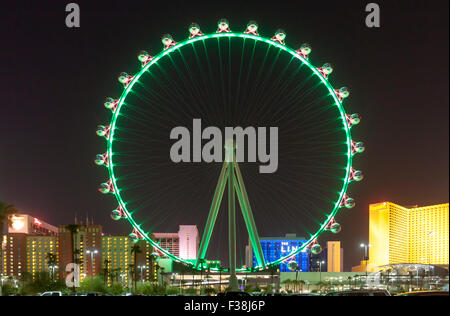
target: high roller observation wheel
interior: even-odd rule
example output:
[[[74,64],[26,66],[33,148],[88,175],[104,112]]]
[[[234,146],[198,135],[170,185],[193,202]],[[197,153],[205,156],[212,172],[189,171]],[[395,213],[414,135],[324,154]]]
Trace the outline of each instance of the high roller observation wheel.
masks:
[[[288,53],[306,65],[328,90],[339,112],[346,138],[346,159],[345,174],[340,190],[339,197],[335,202],[332,210],[316,232],[310,235],[309,239],[300,247],[275,261],[266,263],[266,267],[275,266],[287,261],[308,248],[314,254],[320,253],[323,249],[317,241],[318,237],[325,231],[336,233],[341,232],[341,226],[335,220],[336,215],[341,208],[354,208],[355,200],[347,195],[347,190],[350,182],[363,180],[362,172],[352,168],[353,156],[358,153],[362,153],[365,149],[363,142],[353,142],[351,135],[351,128],[359,123],[361,118],[358,114],[346,114],[342,101],[350,95],[347,88],[334,89],[328,79],[333,70],[331,65],[327,63],[320,67],[316,67],[309,62],[308,56],[311,52],[311,47],[307,44],[303,44],[297,51],[286,46],[285,41],[286,35],[284,31],[278,30],[272,38],[266,38],[259,35],[257,22],[250,21],[243,33],[230,31],[228,20],[221,19],[218,24],[218,30],[211,34],[203,34],[197,24],[193,23],[189,28],[189,38],[178,43],[168,34],[163,36],[162,41],[164,48],[158,55],[150,56],[146,51],[141,51],[138,58],[142,65],[141,70],[136,75],[121,74],[118,79],[124,86],[124,91],[119,99],[107,98],[104,105],[113,112],[110,124],[105,126],[99,125],[97,129],[97,135],[106,139],[107,151],[103,154],[98,154],[95,160],[95,164],[107,167],[109,174],[109,180],[101,184],[98,190],[104,194],[113,194],[117,200],[119,206],[110,214],[113,220],[127,219],[134,229],[129,236],[133,242],[144,240],[148,242],[166,256],[176,262],[182,263],[194,269],[200,269],[192,262],[174,255],[151,239],[151,233],[144,231],[140,224],[133,219],[132,210],[128,209],[126,203],[121,195],[121,190],[117,183],[114,168],[114,157],[113,144],[117,120],[127,96],[143,74],[148,71],[162,58],[169,55],[184,46],[200,41],[216,38],[238,38],[251,39],[258,42],[263,42],[271,46]],[[236,270],[246,272],[264,270],[261,265],[254,268],[241,268]],[[220,269],[212,267],[212,272]]]

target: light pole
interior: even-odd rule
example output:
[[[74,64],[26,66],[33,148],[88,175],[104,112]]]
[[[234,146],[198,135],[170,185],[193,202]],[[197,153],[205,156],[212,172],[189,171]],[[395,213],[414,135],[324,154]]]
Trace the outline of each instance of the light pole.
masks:
[[[0,274],[0,283],[1,281],[0,286],[0,297],[3,296],[2,291],[4,279],[3,281],[3,274]]]
[[[433,231],[429,231],[428,233],[428,237],[429,237],[427,241],[428,245],[427,249],[428,255],[428,276],[430,282],[431,280],[432,272],[432,256],[431,258],[432,250],[431,252],[432,239],[434,235],[435,232]],[[430,290],[431,288],[431,282],[430,283]]]
[[[363,260],[365,263],[365,274],[366,282],[367,284],[368,270],[367,272],[368,258],[369,260],[368,252],[368,248],[372,246],[373,245],[369,244],[361,243],[360,246],[362,248],[364,248],[364,256]]]
[[[322,260],[318,262],[317,263],[318,267],[319,265],[319,291],[321,291],[322,280],[321,276],[322,268],[322,264],[325,264],[325,262],[326,261]]]
[[[91,279],[93,276],[93,267],[94,255],[98,253],[98,250],[94,249],[92,250],[87,250],[86,253],[89,254],[90,254],[91,260],[91,265],[90,269]]]
[[[138,269],[140,269],[140,277],[142,283],[143,281],[143,269],[146,269],[146,265],[142,265],[144,266],[138,266]]]
[[[182,293],[181,282],[181,278],[178,278],[178,273],[173,273],[173,277],[172,286],[176,286],[175,283],[177,281],[177,277],[179,281],[179,291],[180,295]]]
[[[124,285],[125,281],[126,274],[125,273],[121,273],[120,276],[121,280],[121,284]],[[127,286],[128,288],[128,283]]]
[[[54,265],[50,265],[49,268],[51,269],[51,273],[53,282],[56,282],[55,275],[55,271],[58,267],[57,265],[53,264]]]
[[[432,238],[434,235],[434,231],[430,231],[428,232],[428,236],[429,238],[427,239],[428,247],[427,245],[428,259],[428,265],[431,265],[431,244]]]

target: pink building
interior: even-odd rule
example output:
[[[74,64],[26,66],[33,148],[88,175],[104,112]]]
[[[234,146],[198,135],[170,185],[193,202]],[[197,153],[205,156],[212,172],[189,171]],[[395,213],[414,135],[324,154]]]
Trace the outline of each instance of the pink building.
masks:
[[[199,237],[199,233],[196,225],[180,225],[178,234],[180,243],[179,248],[179,257],[186,259],[197,259],[197,255],[200,241]]]
[[[174,255],[183,259],[196,259],[200,241],[199,237],[199,233],[196,225],[180,225],[178,233],[153,233],[154,239],[162,248],[167,250]]]

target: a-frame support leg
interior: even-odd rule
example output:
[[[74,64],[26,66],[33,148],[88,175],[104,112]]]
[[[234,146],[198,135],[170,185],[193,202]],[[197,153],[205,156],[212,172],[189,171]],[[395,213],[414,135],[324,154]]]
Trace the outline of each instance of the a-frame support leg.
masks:
[[[235,186],[243,216],[252,245],[253,250],[255,254],[257,260],[259,264],[262,268],[266,267],[264,256],[262,250],[258,232],[255,223],[250,203],[240,170],[237,162],[235,162],[234,167],[236,178]]]
[[[228,234],[229,248],[229,263],[230,269],[229,286],[232,291],[238,291],[239,287],[236,272],[236,211],[235,209],[236,195],[234,183],[235,177],[233,162],[229,162],[228,173],[228,228],[229,236]]]
[[[233,290],[237,290],[238,285],[236,275],[236,227],[235,200],[237,195],[239,203],[254,252],[259,265],[264,269],[266,265],[253,215],[250,203],[240,170],[233,153],[231,158],[223,164],[212,202],[202,238],[200,245],[196,263],[196,268],[201,264],[203,264],[211,237],[220,207],[226,185],[228,184],[228,215],[229,237],[230,281],[230,286]]]
[[[199,251],[197,256],[196,267],[205,259],[206,254],[207,250],[213,230],[221,203],[223,195],[227,181],[229,169],[228,170],[229,165],[228,163],[224,163],[221,171],[212,202],[206,224],[205,228],[199,248]]]

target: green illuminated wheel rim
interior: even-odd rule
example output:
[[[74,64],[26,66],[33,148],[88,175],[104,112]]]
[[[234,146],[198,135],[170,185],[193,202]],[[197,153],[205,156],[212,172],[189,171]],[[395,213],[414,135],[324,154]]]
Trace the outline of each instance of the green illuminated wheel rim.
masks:
[[[139,55],[139,59],[142,63],[142,68],[135,76],[130,76],[123,72],[118,80],[125,85],[124,91],[119,99],[107,98],[105,106],[113,111],[111,122],[108,126],[99,126],[97,134],[106,138],[107,144],[107,153],[97,155],[96,164],[106,166],[109,172],[109,181],[101,184],[99,191],[103,193],[113,193],[119,205],[112,213],[113,219],[126,218],[133,227],[133,231],[129,236],[135,240],[146,240],[161,253],[175,261],[195,268],[195,264],[191,261],[179,257],[161,246],[151,239],[151,232],[142,227],[142,223],[136,220],[123,193],[117,174],[117,157],[116,144],[118,139],[116,135],[120,130],[119,117],[127,115],[126,108],[127,100],[134,87],[138,89],[142,86],[141,79],[145,74],[152,73],[164,59],[172,59],[175,54],[184,48],[207,42],[228,39],[229,41],[239,39],[246,41],[265,44],[270,49],[274,50],[279,54],[286,54],[291,56],[291,60],[300,64],[300,68],[304,66],[328,94],[323,97],[330,100],[338,114],[337,119],[340,123],[340,132],[343,162],[337,169],[341,169],[339,187],[329,210],[322,210],[325,215],[318,225],[318,229],[309,233],[307,240],[300,248],[272,262],[266,262],[267,266],[274,266],[286,261],[308,248],[313,253],[319,253],[321,248],[317,241],[319,236],[326,231],[336,233],[341,230],[340,225],[335,221],[336,215],[341,208],[352,208],[355,204],[354,200],[346,195],[349,183],[353,181],[360,181],[363,177],[361,172],[352,168],[352,159],[355,154],[364,152],[364,145],[360,142],[354,142],[351,137],[351,127],[359,123],[360,118],[357,114],[349,115],[344,110],[343,101],[349,94],[346,88],[335,89],[328,80],[328,76],[332,71],[331,65],[326,64],[321,67],[314,67],[307,58],[311,50],[308,45],[302,45],[299,50],[293,50],[284,44],[285,34],[280,30],[270,39],[259,36],[256,29],[249,24],[246,31],[242,33],[231,32],[227,26],[222,28],[220,23],[218,33],[203,35],[198,27],[195,31],[191,25],[191,37],[177,44],[168,34],[163,38],[164,50],[153,57],[144,52]],[[255,270],[262,270],[262,266],[257,266]],[[250,269],[242,268],[239,271],[247,271]],[[217,271],[216,267],[210,270]]]

